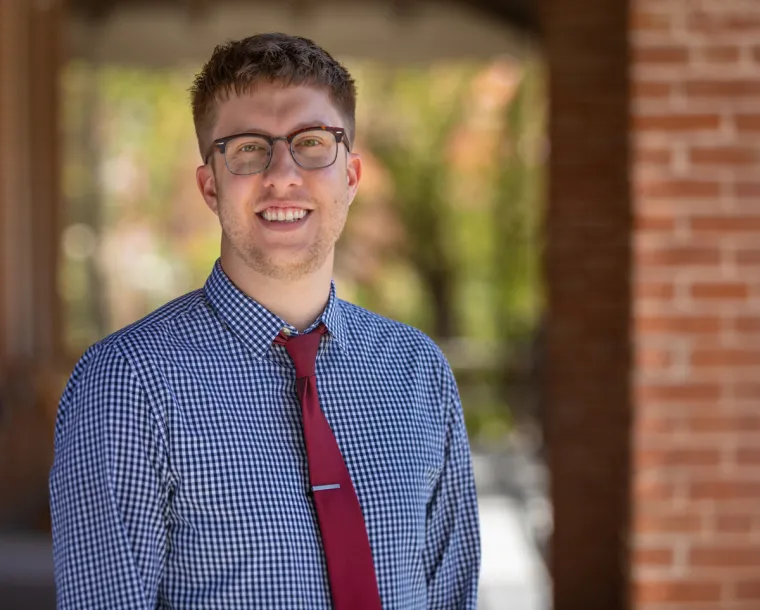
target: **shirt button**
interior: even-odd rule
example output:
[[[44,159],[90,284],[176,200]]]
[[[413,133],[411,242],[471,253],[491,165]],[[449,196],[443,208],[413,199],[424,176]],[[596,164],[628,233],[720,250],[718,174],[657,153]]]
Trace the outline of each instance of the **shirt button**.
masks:
[[[290,336],[292,333],[290,329],[286,327],[284,327],[281,332],[285,335]]]

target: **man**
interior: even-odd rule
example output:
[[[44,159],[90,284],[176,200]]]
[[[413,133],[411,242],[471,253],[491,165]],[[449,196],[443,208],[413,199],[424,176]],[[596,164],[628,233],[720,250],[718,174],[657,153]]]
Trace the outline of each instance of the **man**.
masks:
[[[469,447],[456,385],[445,358],[431,340],[418,331],[337,299],[332,278],[334,250],[362,176],[361,158],[352,150],[356,91],[350,74],[319,46],[303,38],[268,33],[217,47],[192,87],[193,112],[203,163],[197,170],[197,185],[208,207],[218,216],[222,230],[221,255],[203,289],[187,294],[90,348],[75,368],[60,403],[50,487],[57,594],[60,609],[268,609],[475,609],[480,555],[477,510]]]

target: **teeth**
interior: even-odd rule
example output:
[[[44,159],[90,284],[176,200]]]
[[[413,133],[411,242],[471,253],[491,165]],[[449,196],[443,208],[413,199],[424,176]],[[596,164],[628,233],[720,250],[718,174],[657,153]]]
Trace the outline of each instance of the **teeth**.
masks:
[[[306,216],[307,212],[306,210],[294,208],[282,209],[283,208],[275,209],[271,208],[266,210],[262,214],[263,218],[269,221],[292,222],[298,221]]]

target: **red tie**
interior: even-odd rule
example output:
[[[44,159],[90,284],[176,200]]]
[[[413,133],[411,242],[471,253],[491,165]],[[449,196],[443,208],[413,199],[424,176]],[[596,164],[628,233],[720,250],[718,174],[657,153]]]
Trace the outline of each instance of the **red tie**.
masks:
[[[280,334],[274,343],[284,345],[296,368],[296,387],[302,408],[302,416],[310,479],[326,560],[334,610],[382,610],[371,551],[361,508],[348,471],[332,431],[321,409],[317,392],[315,369],[316,356],[322,334],[327,331],[323,324],[312,333],[290,337]]]

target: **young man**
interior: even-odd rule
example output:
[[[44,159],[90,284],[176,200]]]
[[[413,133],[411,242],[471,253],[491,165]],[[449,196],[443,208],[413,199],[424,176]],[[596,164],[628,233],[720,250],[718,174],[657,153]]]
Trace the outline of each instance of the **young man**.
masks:
[[[361,159],[352,149],[356,92],[352,77],[327,53],[308,39],[268,33],[217,47],[192,87],[193,112],[203,163],[197,170],[197,185],[208,207],[218,216],[222,230],[221,255],[203,289],[187,294],[88,349],[76,367],[60,402],[50,486],[58,609],[302,609],[371,610],[475,609],[480,556],[477,506],[467,437],[456,385],[445,358],[430,339],[418,331],[337,299],[332,278],[334,250],[362,175]]]

